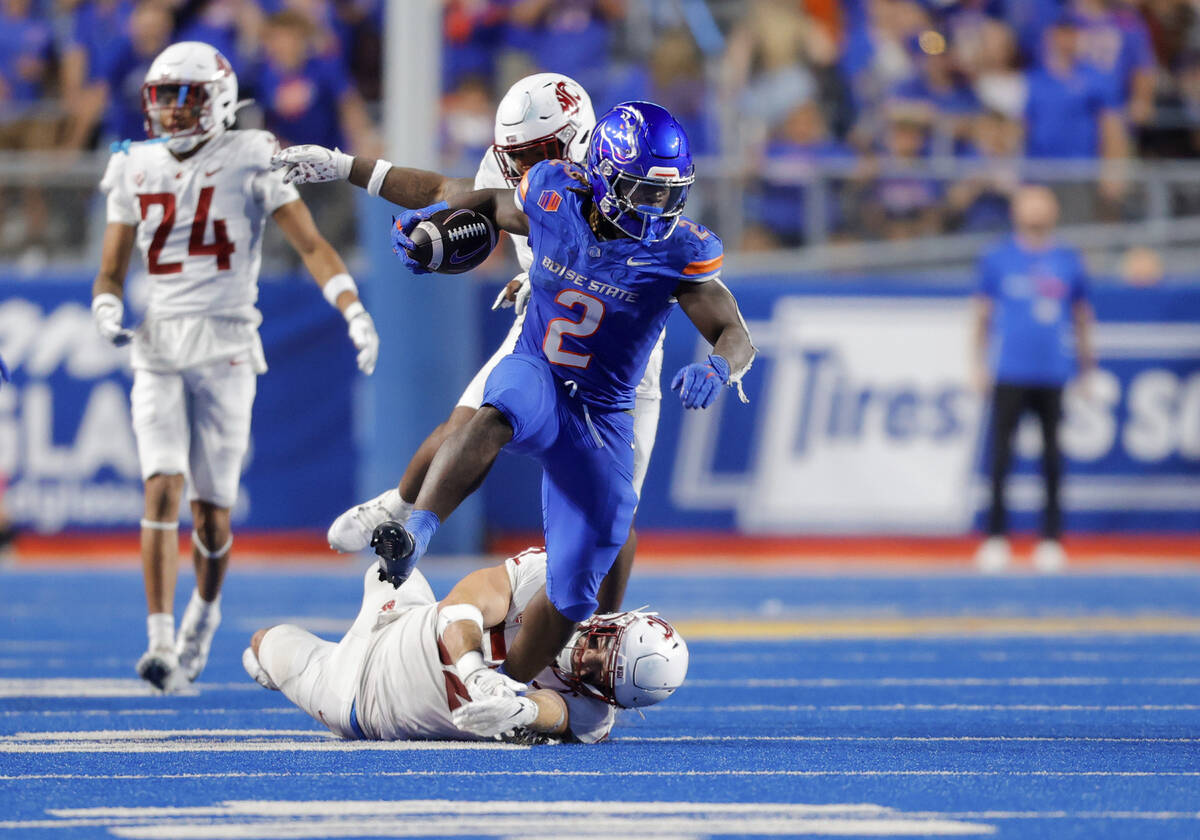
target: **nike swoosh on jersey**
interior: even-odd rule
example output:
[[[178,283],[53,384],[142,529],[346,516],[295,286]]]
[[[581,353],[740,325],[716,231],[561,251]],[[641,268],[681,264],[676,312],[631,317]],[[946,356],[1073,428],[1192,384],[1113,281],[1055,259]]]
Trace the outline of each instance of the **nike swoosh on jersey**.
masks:
[[[627,265],[631,267],[647,266],[652,264],[653,261],[648,260],[646,261],[635,260],[635,259],[631,257],[627,259]]]
[[[211,171],[206,171],[205,174],[206,177],[210,177],[223,169],[223,167],[219,167]]]

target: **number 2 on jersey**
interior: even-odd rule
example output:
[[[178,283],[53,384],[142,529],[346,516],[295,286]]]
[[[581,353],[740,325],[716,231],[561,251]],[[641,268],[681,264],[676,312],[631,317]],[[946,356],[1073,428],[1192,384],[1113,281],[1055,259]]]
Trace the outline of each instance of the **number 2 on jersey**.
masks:
[[[213,219],[213,241],[208,243],[204,241],[208,224],[208,215],[214,191],[214,187],[208,186],[201,190],[191,229],[188,252],[188,256],[215,256],[218,270],[222,271],[231,269],[230,257],[235,251],[235,244],[228,238],[225,220]],[[181,262],[164,263],[160,262],[161,253],[174,226],[176,213],[176,198],[174,193],[138,194],[142,219],[146,219],[151,206],[157,204],[162,206],[162,216],[147,253],[147,265],[149,274],[166,274],[179,273],[183,267]]]
[[[588,367],[593,354],[582,354],[562,349],[562,339],[564,335],[582,338],[590,336],[596,332],[605,314],[605,307],[602,300],[571,288],[560,292],[555,298],[555,302],[572,310],[577,306],[583,306],[582,317],[577,321],[565,317],[555,318],[548,323],[542,349],[550,363],[584,369]]]

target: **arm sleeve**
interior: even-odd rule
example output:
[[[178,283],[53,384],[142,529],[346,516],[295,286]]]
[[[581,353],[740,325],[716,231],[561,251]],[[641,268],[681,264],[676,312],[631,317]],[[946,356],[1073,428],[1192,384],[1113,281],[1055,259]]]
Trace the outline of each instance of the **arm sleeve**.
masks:
[[[106,194],[106,214],[108,223],[118,223],[136,226],[140,220],[139,209],[125,179],[125,165],[129,155],[118,151],[111,156],[99,186],[102,193]]]
[[[562,694],[568,708],[568,728],[573,737],[583,744],[595,744],[607,738],[615,722],[615,711],[612,706],[596,699],[582,696],[572,692]]]
[[[270,166],[270,158],[280,147],[277,139],[270,132],[255,132],[258,136],[252,139],[253,146],[252,155],[256,163],[261,167],[261,171],[254,175],[252,183],[252,190],[255,201],[261,206],[268,215],[284,205],[300,199],[300,195],[294,186],[283,181],[283,170],[271,171]]]
[[[546,556],[543,549],[530,549],[506,560],[505,565],[509,578],[513,605],[519,605],[522,609],[545,583]]]
[[[684,236],[689,238],[688,247],[685,251],[686,262],[680,270],[680,281],[699,283],[719,279],[723,264],[723,243],[715,233],[689,219],[681,219],[673,236]]]

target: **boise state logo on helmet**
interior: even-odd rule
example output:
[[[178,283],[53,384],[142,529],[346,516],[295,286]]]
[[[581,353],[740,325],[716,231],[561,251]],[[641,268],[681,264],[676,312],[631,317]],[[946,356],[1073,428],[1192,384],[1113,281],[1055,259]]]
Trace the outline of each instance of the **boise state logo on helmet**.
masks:
[[[686,132],[665,108],[649,102],[627,102],[617,106],[597,121],[588,153],[588,173],[594,199],[601,214],[624,234],[644,242],[662,241],[671,235],[682,212],[690,186],[694,180],[694,167]]]

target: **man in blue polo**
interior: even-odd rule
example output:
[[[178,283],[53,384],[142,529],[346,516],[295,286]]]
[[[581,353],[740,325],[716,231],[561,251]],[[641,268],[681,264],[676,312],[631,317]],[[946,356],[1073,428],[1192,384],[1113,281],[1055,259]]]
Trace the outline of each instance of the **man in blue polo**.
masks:
[[[1059,540],[1061,532],[1059,427],[1063,388],[1074,375],[1084,378],[1094,366],[1091,344],[1092,311],[1088,301],[1089,283],[1080,253],[1054,236],[1059,210],[1054,194],[1044,186],[1025,186],[1017,192],[1012,205],[1013,234],[985,253],[979,265],[980,283],[974,306],[973,357],[976,386],[983,392],[991,391],[991,505],[988,520],[988,537],[975,556],[982,571],[998,572],[1010,563],[1004,488],[1011,462],[1013,437],[1021,416],[1027,410],[1037,414],[1042,431],[1046,505],[1039,542],[1032,559],[1039,572],[1059,572],[1067,562]]]

